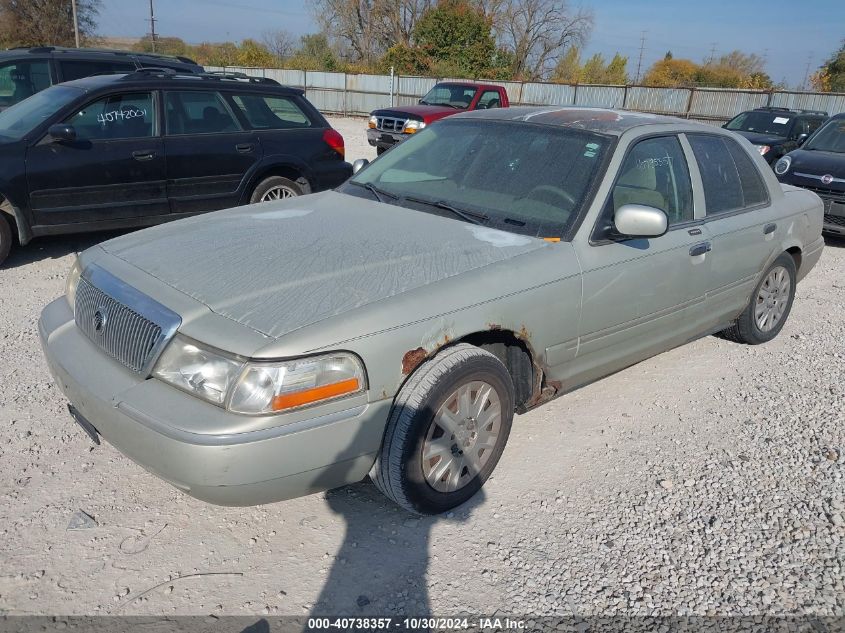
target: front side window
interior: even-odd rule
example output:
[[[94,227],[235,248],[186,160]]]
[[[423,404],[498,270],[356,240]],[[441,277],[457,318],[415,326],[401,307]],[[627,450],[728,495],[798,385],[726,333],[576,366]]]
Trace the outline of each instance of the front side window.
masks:
[[[688,138],[700,170],[706,202],[706,212],[708,216],[731,212],[767,201],[766,187],[756,167],[748,156],[733,140],[714,136],[690,134]]]
[[[99,74],[118,73],[128,73],[135,71],[135,64],[128,62],[121,62],[90,60],[80,61],[69,60],[61,62],[62,77],[63,81],[70,81]]]
[[[483,92],[477,105],[477,109],[488,109],[501,107],[501,98],[499,92],[491,90]]]
[[[831,119],[812,136],[803,147],[803,149],[812,151],[813,150],[841,153],[845,153],[845,117],[840,118]]]
[[[355,195],[369,196],[368,185],[377,188],[383,201],[417,210],[455,217],[454,209],[471,214],[479,223],[499,229],[539,237],[564,237],[587,202],[591,185],[602,167],[612,141],[604,135],[568,128],[501,121],[444,120],[418,133],[395,147],[349,181],[342,190]]]
[[[687,163],[678,138],[674,136],[667,136],[648,139],[638,142],[628,154],[621,168],[609,202],[613,207],[613,213],[626,204],[638,204],[660,209],[666,212],[670,226],[693,220],[694,216],[692,188]]]
[[[766,111],[749,111],[738,115],[725,125],[726,129],[737,131],[743,131],[776,136],[787,137],[790,131],[794,118],[792,114],[788,112]]]
[[[156,112],[150,92],[111,95],[90,103],[68,118],[64,122],[73,126],[79,140],[110,140],[152,137],[155,133]]]
[[[165,98],[165,109],[167,134],[172,135],[206,134],[223,133],[239,131],[240,127],[219,93],[213,92],[189,91],[167,92]]]
[[[48,60],[19,61],[0,63],[0,108],[9,107],[49,87],[51,83],[49,64]]]
[[[243,114],[253,129],[265,130],[312,127],[313,123],[292,97],[288,97],[251,94],[241,94],[233,97],[236,106]]]
[[[430,90],[419,102],[424,105],[439,105],[451,107],[457,109],[467,109],[470,105],[474,97],[477,90],[475,86],[469,86],[446,84],[439,84]]]

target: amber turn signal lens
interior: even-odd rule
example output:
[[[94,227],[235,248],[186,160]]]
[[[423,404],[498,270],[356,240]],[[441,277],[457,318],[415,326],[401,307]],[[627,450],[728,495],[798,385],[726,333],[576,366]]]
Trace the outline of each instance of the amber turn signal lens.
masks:
[[[327,399],[358,391],[361,387],[358,378],[351,378],[342,381],[321,386],[298,392],[286,394],[281,394],[274,397],[272,403],[272,409],[275,411],[297,407]]]

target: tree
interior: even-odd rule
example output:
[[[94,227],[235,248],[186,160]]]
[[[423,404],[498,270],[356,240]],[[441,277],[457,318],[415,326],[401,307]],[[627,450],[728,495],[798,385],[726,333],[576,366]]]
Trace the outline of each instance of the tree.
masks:
[[[155,52],[168,55],[181,56],[189,55],[191,47],[186,42],[180,38],[174,37],[157,37],[155,41]],[[151,36],[146,35],[133,46],[133,50],[140,52],[153,52],[153,46]]]
[[[810,77],[811,84],[815,90],[826,92],[845,92],[845,40],[838,51],[834,52],[831,56],[819,70]]]
[[[662,87],[686,86],[695,84],[697,72],[699,71],[699,66],[690,60],[686,59],[665,58],[656,62],[652,66],[646,73],[643,79],[643,85]]]
[[[325,33],[305,34],[300,39],[300,47],[289,61],[293,67],[308,70],[337,71],[340,65]]]
[[[591,57],[582,65],[580,59],[580,52],[577,47],[570,47],[565,54],[559,61],[553,73],[555,81],[574,84],[580,83],[589,84],[624,85],[628,83],[628,78],[626,69],[628,59],[617,52],[608,64],[602,54],[596,54]]]
[[[296,49],[296,38],[288,31],[283,29],[267,30],[262,34],[262,42],[266,49],[279,61],[283,61],[292,55]]]
[[[571,46],[559,60],[553,72],[552,78],[560,83],[575,84],[582,83],[583,74],[580,58],[580,49],[576,46]]]
[[[567,48],[583,46],[593,26],[593,13],[585,9],[573,10],[566,0],[488,0],[486,7],[487,15],[492,17],[494,30],[499,45],[512,54],[514,59],[512,73],[515,78],[534,80],[548,77]]]
[[[238,48],[237,57],[237,65],[248,67],[270,67],[274,65],[277,60],[265,46],[258,42],[252,39],[244,39]]]
[[[0,45],[7,47],[18,46],[41,46],[45,45],[64,46],[75,46],[75,41],[72,4],[71,0],[0,0]],[[82,41],[87,41],[95,36],[96,20],[100,7],[101,0],[77,0],[77,12],[79,29]]]

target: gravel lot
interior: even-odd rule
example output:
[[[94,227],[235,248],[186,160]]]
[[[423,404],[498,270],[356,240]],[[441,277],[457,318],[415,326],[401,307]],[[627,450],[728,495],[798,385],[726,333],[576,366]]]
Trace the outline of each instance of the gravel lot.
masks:
[[[845,242],[830,243],[816,269],[800,286],[790,321],[775,342],[751,348],[709,337],[640,364],[517,418],[503,458],[480,498],[444,517],[419,519],[396,508],[367,483],[278,504],[252,508],[218,508],[186,497],[105,445],[96,448],[66,414],[64,398],[52,384],[41,355],[36,324],[41,307],[61,293],[72,253],[109,236],[102,234],[40,240],[13,253],[0,278],[0,614],[364,614],[484,613],[581,615],[638,614],[782,614],[845,615],[845,413],[845,280]],[[335,119],[345,137],[348,158],[372,157],[360,119]],[[89,527],[68,529],[79,510],[94,518]]]

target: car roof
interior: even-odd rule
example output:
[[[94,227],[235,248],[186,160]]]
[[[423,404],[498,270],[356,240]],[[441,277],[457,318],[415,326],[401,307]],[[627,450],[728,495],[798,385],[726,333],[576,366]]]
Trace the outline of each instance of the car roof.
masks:
[[[504,87],[494,84],[481,83],[472,81],[449,80],[447,81],[441,81],[437,82],[437,86],[445,85],[460,86],[470,86],[475,88],[500,90]]]
[[[162,63],[198,66],[197,62],[187,57],[161,54],[157,53],[100,48],[75,48],[48,46],[41,47],[18,47],[0,50],[0,59],[5,59],[31,55],[53,55],[59,58],[80,59],[113,58],[130,58],[153,59]]]
[[[282,85],[274,80],[237,74],[217,74],[213,73],[179,74],[163,69],[146,68],[132,73],[119,73],[95,75],[59,84],[80,88],[87,91],[101,90],[107,88],[139,88],[152,89],[167,88],[231,89],[289,94],[305,94],[301,89]]]
[[[524,106],[505,108],[499,108],[467,112],[448,119],[476,119],[530,122],[561,127],[574,128],[618,136],[633,128],[642,126],[671,124],[681,126],[687,130],[699,130],[711,133],[715,131],[722,132],[720,128],[709,124],[693,122],[676,117],[612,109],[572,106],[529,107]]]

